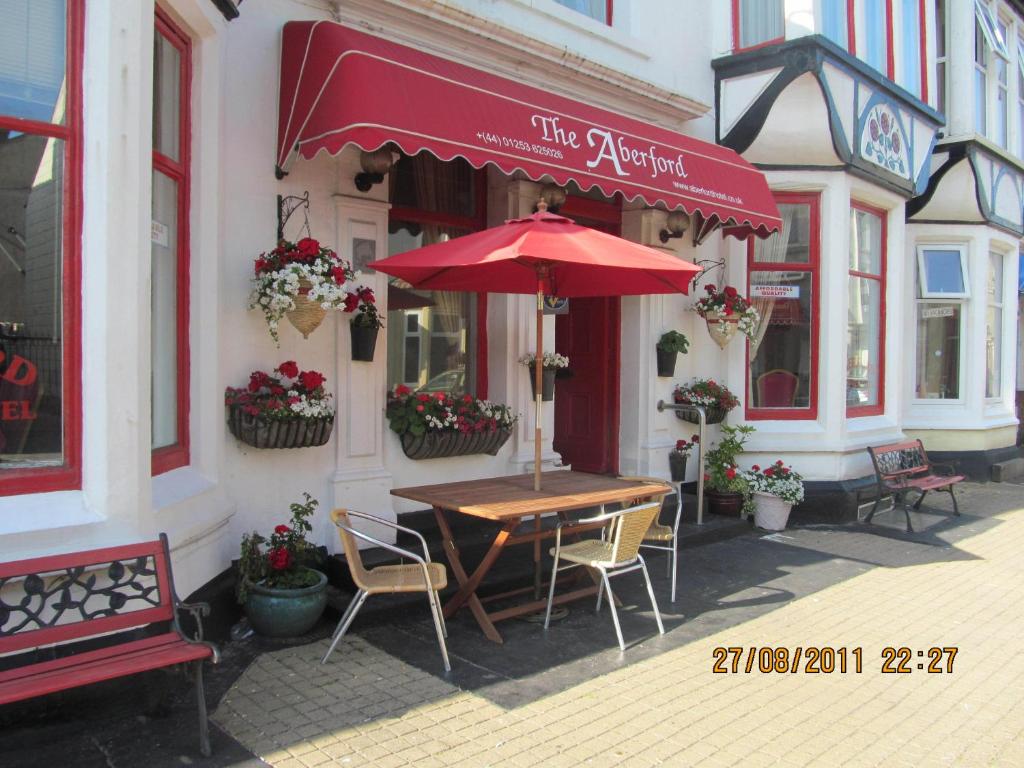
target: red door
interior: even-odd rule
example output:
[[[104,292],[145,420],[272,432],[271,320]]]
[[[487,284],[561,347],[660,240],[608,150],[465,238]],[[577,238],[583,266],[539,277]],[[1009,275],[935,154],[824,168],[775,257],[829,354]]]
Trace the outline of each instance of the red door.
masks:
[[[620,306],[618,298],[570,298],[568,314],[556,316],[556,351],[569,357],[569,369],[571,376],[557,380],[555,391],[555,429],[553,447],[574,470],[598,473],[616,473],[618,466],[618,401]]]

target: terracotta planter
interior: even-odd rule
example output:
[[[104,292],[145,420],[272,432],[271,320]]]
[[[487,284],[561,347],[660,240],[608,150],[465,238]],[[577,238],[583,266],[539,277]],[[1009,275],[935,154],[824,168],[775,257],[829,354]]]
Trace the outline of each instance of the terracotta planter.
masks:
[[[734,492],[722,492],[705,489],[704,496],[708,503],[708,511],[715,514],[733,517],[740,517],[744,499],[743,494]]]
[[[706,424],[717,424],[723,422],[728,412],[724,409],[716,406],[705,406]],[[699,417],[696,411],[674,411],[677,418],[695,424],[699,424]]]
[[[308,294],[312,286],[307,279],[299,280],[299,294],[294,299],[296,309],[288,311],[286,315],[290,323],[306,338],[321,324],[326,315],[326,310],[316,302],[309,299]]]
[[[418,460],[477,454],[496,455],[511,435],[511,430],[500,429],[494,432],[473,432],[466,434],[459,432],[428,432],[418,436],[407,433],[401,435],[400,439],[403,451],[408,458]]]
[[[314,420],[307,420],[298,418],[290,420],[270,420],[245,414],[240,406],[228,406],[228,417],[227,421],[231,434],[245,444],[258,448],[296,448],[320,446],[327,443],[333,429],[334,417]]]
[[[674,482],[681,482],[685,481],[687,457],[675,451],[669,452],[669,463],[671,478]]]
[[[673,377],[678,354],[674,351],[669,352],[656,347],[657,365],[657,373],[658,377]]]
[[[357,325],[354,323],[350,323],[351,345],[351,357],[353,361],[373,362],[375,347],[379,328],[374,327]]]
[[[554,394],[555,379],[558,369],[554,368],[544,368],[542,371],[542,401],[549,402],[553,400]],[[535,370],[533,366],[528,366],[530,385],[531,383],[531,398],[536,399],[535,374]]]
[[[739,319],[738,317],[727,316],[719,313],[710,313],[705,316],[708,331],[715,343],[723,350],[732,339],[737,330]]]

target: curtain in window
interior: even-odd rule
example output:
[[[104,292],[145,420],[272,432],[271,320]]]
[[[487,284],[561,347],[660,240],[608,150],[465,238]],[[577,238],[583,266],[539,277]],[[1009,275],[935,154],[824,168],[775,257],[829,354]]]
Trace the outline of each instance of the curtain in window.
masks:
[[[739,0],[739,42],[742,49],[784,36],[784,22],[783,9],[781,0]]]
[[[787,254],[794,212],[795,208],[791,206],[780,206],[782,225],[780,231],[763,240],[758,240],[755,244],[755,261],[759,263],[784,263],[787,259]],[[753,298],[752,303],[760,317],[754,336],[750,341],[750,360],[755,359],[770,323],[776,300],[771,298]],[[783,274],[777,272],[757,272],[757,285],[779,285]],[[751,285],[756,284],[751,280]]]

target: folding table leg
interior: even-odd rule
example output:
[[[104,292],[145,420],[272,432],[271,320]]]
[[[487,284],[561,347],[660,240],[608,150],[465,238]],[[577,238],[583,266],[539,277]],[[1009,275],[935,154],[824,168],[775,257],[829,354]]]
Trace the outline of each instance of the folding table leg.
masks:
[[[434,512],[442,538],[445,552],[453,572],[459,584],[459,589],[443,608],[443,615],[449,619],[462,605],[468,605],[486,637],[496,643],[503,643],[502,638],[487,614],[475,591],[501,552],[519,520],[507,521],[499,532],[484,558],[471,575],[467,573],[462,563],[443,509],[435,507]]]

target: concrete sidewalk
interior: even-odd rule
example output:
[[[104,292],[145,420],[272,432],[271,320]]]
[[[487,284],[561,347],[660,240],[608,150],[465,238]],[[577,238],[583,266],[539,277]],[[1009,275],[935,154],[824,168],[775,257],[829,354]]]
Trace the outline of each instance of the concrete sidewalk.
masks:
[[[880,516],[876,526],[798,528],[779,535],[743,536],[744,556],[777,564],[772,574],[751,579],[748,587],[718,598],[725,613],[674,614],[664,598],[668,635],[639,642],[620,656],[617,648],[554,664],[544,662],[546,643],[571,639],[572,627],[535,635],[536,672],[480,670],[484,658],[467,622],[452,629],[453,675],[444,677],[427,633],[398,632],[399,639],[385,644],[386,627],[348,637],[325,667],[318,664],[327,641],[264,654],[238,679],[218,706],[214,720],[253,753],[273,766],[532,766],[621,765],[1024,766],[1024,660],[1019,652],[1024,630],[1024,496],[1019,486],[966,486],[961,508],[970,514],[956,520],[927,513],[914,521],[921,533],[904,536],[899,515]],[[802,649],[803,660],[797,672],[744,671],[750,647]],[[807,647],[847,648],[848,672],[810,674],[805,671]],[[713,674],[714,649],[734,646],[744,648],[739,673]],[[911,648],[908,674],[882,673],[884,647]],[[581,630],[614,644],[609,616],[580,615]],[[957,647],[952,671],[926,672],[929,648]],[[649,637],[654,625],[639,610],[624,632]],[[792,589],[810,576],[829,583],[810,590]],[[724,549],[710,554],[742,575],[748,563],[721,561]],[[751,613],[728,613],[729,603],[752,603]],[[853,671],[853,648],[862,648],[862,672]],[[798,598],[757,602],[774,591]],[[653,562],[651,577],[664,582],[660,561]],[[681,590],[688,590],[686,558],[681,564]],[[531,692],[517,697],[502,693],[502,686]],[[512,656],[511,641],[490,654]],[[564,667],[591,671],[566,677]]]

